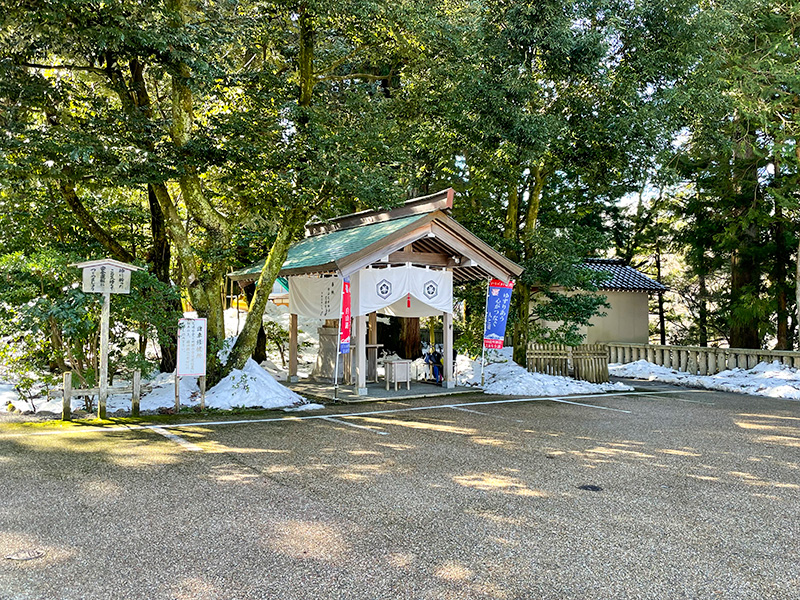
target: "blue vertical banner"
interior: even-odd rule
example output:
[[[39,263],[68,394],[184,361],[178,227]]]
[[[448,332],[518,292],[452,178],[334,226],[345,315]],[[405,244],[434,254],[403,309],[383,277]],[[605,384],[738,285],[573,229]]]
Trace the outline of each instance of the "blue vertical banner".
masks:
[[[493,278],[489,284],[487,296],[485,328],[484,333],[484,347],[492,349],[503,349],[504,339],[514,281],[504,282]]]

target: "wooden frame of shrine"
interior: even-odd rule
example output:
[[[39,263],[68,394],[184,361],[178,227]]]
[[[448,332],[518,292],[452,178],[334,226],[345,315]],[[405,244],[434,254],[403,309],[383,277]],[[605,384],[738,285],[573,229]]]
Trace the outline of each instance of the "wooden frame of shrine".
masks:
[[[457,222],[450,214],[453,204],[454,190],[449,188],[438,193],[410,200],[400,207],[379,211],[366,211],[307,225],[305,238],[292,246],[279,276],[288,278],[290,322],[289,365],[289,381],[297,381],[298,349],[298,314],[323,319],[338,319],[341,312],[341,285],[345,277],[350,279],[353,318],[350,370],[344,379],[352,381],[359,395],[367,395],[368,348],[377,355],[377,313],[406,317],[443,316],[443,388],[455,387],[453,371],[453,284],[495,278],[506,281],[519,277],[523,269],[490,246]],[[264,261],[235,272],[228,276],[243,287],[257,280]],[[339,328],[334,328],[329,341],[320,340],[320,357],[328,347],[329,359],[337,353]]]

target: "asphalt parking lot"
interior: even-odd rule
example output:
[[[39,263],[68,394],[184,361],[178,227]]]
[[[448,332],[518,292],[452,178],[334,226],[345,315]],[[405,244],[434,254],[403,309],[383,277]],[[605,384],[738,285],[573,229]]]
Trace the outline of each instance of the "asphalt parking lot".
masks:
[[[478,395],[440,399],[330,407],[321,413],[268,417],[257,422],[194,425],[176,428],[24,433],[0,424],[0,551],[3,557],[24,550],[42,550],[41,559],[0,561],[0,599],[313,599],[442,598],[551,599],[800,598],[800,403],[650,384],[636,393],[552,400],[514,400]]]

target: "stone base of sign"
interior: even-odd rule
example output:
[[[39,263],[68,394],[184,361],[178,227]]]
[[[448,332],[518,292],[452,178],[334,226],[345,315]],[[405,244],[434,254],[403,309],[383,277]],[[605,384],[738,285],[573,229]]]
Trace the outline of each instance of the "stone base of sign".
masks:
[[[368,388],[357,388],[357,395],[361,396],[365,396],[368,395]]]
[[[443,381],[441,386],[447,389],[453,389],[457,386],[456,385],[455,381],[452,380],[448,381]]]
[[[319,348],[316,363],[310,375],[312,380],[320,382],[332,382],[334,378],[334,370],[336,362],[338,335],[338,327],[318,327],[319,343]],[[339,374],[338,381],[342,383],[342,377],[344,370],[343,361],[340,356],[339,363]]]

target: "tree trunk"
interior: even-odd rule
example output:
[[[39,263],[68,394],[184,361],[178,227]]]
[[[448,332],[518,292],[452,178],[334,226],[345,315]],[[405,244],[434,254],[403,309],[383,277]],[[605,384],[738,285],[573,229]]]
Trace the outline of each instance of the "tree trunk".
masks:
[[[516,289],[516,302],[512,303],[516,309],[517,317],[515,321],[512,339],[513,345],[513,358],[516,363],[522,366],[527,366],[527,352],[530,311],[531,288],[527,285],[521,283]],[[523,232],[523,252],[525,260],[531,260],[532,254],[531,237],[536,229],[542,193],[547,175],[547,171],[543,165],[536,165],[531,168],[531,172],[528,192],[528,203]]]
[[[263,315],[261,325],[258,331],[255,345],[252,356],[253,360],[260,364],[267,358],[266,350],[267,344],[267,339],[263,325]],[[244,288],[245,297],[249,306],[254,296],[256,287],[255,284],[250,284]]]
[[[157,199],[153,185],[148,183],[148,197],[151,219],[151,225],[152,247],[148,257],[148,261],[151,271],[159,281],[167,285],[171,285],[170,271],[171,253],[164,214]],[[168,373],[174,371],[177,363],[177,328],[174,333],[170,333],[168,337],[158,339],[161,350],[160,372]],[[181,313],[182,309],[180,298],[176,298],[172,307],[176,312]]]
[[[776,312],[777,322],[776,335],[777,339],[775,349],[780,350],[791,350],[791,344],[788,333],[788,322],[789,318],[787,292],[787,276],[789,257],[788,247],[786,240],[785,224],[783,219],[782,208],[778,205],[775,209],[775,223],[774,232],[776,249],[773,270],[773,282],[775,289],[777,307]]]
[[[299,236],[305,223],[305,211],[300,207],[295,207],[285,219],[273,244],[259,276],[254,295],[249,305],[249,311],[243,327],[239,335],[225,367],[226,374],[233,369],[242,369],[255,348],[259,330],[263,325],[263,315],[272,287],[285,260],[290,246],[294,239]]]
[[[400,317],[401,328],[400,335],[400,350],[401,358],[411,360],[415,360],[421,356],[421,346],[420,319],[417,317]]]
[[[755,215],[759,209],[760,193],[752,135],[739,121],[734,133],[740,138],[735,140],[733,158],[732,191],[737,209],[732,218],[744,221],[731,255],[731,294],[730,347],[755,349],[760,348],[759,316],[752,308],[753,299],[760,293],[761,267],[756,255],[760,245],[760,230]]]
[[[698,319],[699,345],[702,347],[708,347],[708,329],[707,324],[708,320],[707,307],[707,295],[706,276],[704,271],[699,274],[699,298]]]
[[[659,323],[660,345],[666,345],[665,317],[664,300],[664,292],[658,292],[658,311]],[[660,246],[657,242],[656,247],[656,257],[657,279],[658,283],[663,283],[662,278],[662,271]]]

